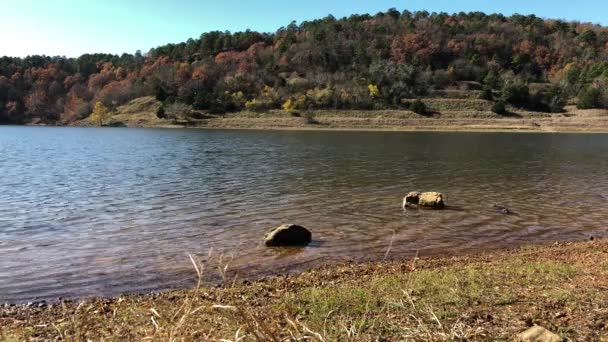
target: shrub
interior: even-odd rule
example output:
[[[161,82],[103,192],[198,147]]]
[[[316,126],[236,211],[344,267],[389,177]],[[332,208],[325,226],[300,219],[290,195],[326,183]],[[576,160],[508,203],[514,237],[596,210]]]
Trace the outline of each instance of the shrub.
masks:
[[[502,98],[505,102],[510,103],[516,105],[524,105],[528,103],[529,99],[529,89],[527,85],[523,83],[515,82],[517,83],[508,83],[503,87],[502,94]]]
[[[163,107],[164,113],[165,111],[164,117],[170,119],[178,120],[182,120],[186,119],[190,117],[192,113],[191,107],[185,104],[176,102],[176,103],[169,104],[166,108]]]
[[[507,111],[505,102],[501,100],[498,100],[493,106],[491,110],[495,113],[499,115],[504,115],[508,113]]]
[[[561,88],[558,86],[552,86],[544,95],[544,101],[548,107],[550,112],[555,113],[563,112],[566,103],[566,99]]]
[[[424,115],[427,114],[427,108],[425,104],[420,100],[418,99],[409,105],[409,109],[414,112],[418,114]]]
[[[313,113],[307,112],[304,116],[306,124],[319,124],[319,122],[315,117]]]
[[[267,101],[262,100],[258,99],[252,99],[254,100],[247,101],[245,104],[245,108],[248,110],[256,112],[262,112],[270,110],[272,108],[272,104]]]
[[[485,100],[492,101],[493,99],[493,93],[492,88],[488,86],[484,86],[484,87],[481,92],[479,98]]]
[[[166,116],[166,114],[164,104],[161,104],[161,105],[157,110],[156,114],[158,118],[165,118]]]
[[[233,95],[227,92],[223,91],[218,91],[214,93],[201,93],[196,96],[192,105],[193,109],[198,110],[208,110],[212,114],[223,114],[227,112],[231,112],[235,111],[239,109],[235,103],[235,99]]]
[[[375,98],[381,97],[380,96],[381,94],[377,85],[371,84],[369,84],[368,87],[370,97]]]
[[[201,92],[196,95],[192,104],[193,109],[198,110],[208,110],[211,104],[211,96],[209,96],[209,94]],[[183,102],[186,103],[188,102]]]
[[[600,90],[592,87],[588,87],[583,89],[579,92],[578,97],[577,108],[581,109],[602,108],[602,95]]]
[[[158,101],[163,102],[167,99],[168,95],[165,90],[162,86],[157,84],[155,87],[154,91],[155,93],[155,97]]]

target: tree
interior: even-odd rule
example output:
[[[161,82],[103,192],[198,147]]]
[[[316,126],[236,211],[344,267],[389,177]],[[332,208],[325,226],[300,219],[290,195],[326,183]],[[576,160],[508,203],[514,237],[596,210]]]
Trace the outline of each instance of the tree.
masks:
[[[158,118],[166,118],[166,113],[164,104],[161,104],[157,110],[156,114]]]
[[[294,110],[313,108],[365,109],[404,108],[404,99],[418,98],[447,87],[471,85],[468,81],[481,82],[490,89],[482,89],[481,98],[492,100],[492,90],[502,89],[502,99],[507,103],[535,110],[560,111],[564,104],[579,97],[581,107],[599,107],[608,105],[608,28],[597,25],[545,20],[532,16],[486,15],[478,12],[453,14],[399,11],[392,9],[375,15],[355,15],[340,19],[329,17],[299,24],[293,22],[273,33],[212,31],[182,43],[160,46],[145,54],[87,54],[77,58],[34,56],[23,58],[0,57],[0,98],[2,121],[20,123],[36,120],[64,124],[82,119],[91,113],[97,101],[112,108],[142,96],[155,97],[166,105],[168,115],[172,115],[169,104],[176,103],[218,113],[245,109],[247,101],[252,109],[277,108],[289,101]],[[531,83],[552,85],[548,86],[530,86]],[[549,88],[559,85],[560,91]]]
[[[566,101],[564,94],[560,86],[551,86],[548,90],[544,95],[544,100],[548,107],[551,113],[556,113],[563,112]]]
[[[493,100],[493,93],[492,88],[488,86],[484,86],[479,96],[480,99],[491,101]]]
[[[99,126],[102,126],[111,120],[112,115],[108,108],[101,102],[97,102],[94,107],[91,116],[91,120],[99,124]]]
[[[155,97],[158,101],[163,102],[168,98],[168,95],[163,86],[159,84],[158,83],[155,87]]]
[[[594,31],[590,30],[586,30],[579,36],[580,40],[586,43],[587,44],[591,45],[595,44],[595,43],[597,39],[597,35]]]
[[[602,106],[601,99],[602,101],[602,95],[600,90],[596,88],[590,86],[585,88],[584,88],[579,92],[578,97],[577,108],[584,109],[601,108]]]
[[[380,96],[380,92],[378,86],[377,86],[373,84],[369,84],[368,87],[369,93],[372,98],[377,98]]]
[[[522,106],[527,104],[529,99],[529,89],[527,85],[521,82],[511,82],[504,85],[502,92],[502,99],[506,102],[516,105]]]

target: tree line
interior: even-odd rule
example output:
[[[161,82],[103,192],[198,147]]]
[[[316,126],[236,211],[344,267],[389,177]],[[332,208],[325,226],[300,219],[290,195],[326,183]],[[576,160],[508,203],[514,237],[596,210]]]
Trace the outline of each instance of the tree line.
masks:
[[[97,102],[110,110],[140,96],[154,96],[165,104],[179,103],[191,106],[197,110],[219,113],[243,110],[265,111],[271,109],[294,111],[314,109],[361,109],[410,108],[415,100],[433,92],[469,82],[479,85],[481,98],[496,101],[496,109],[507,104],[541,111],[560,112],[567,103],[575,103],[580,108],[608,108],[608,28],[593,24],[542,19],[535,16],[488,14],[478,12],[454,14],[390,10],[372,15],[354,15],[340,19],[330,16],[317,20],[289,24],[273,33],[245,32],[209,32],[185,42],[157,47],[144,54],[88,54],[75,58],[36,56],[22,58],[0,57],[0,123],[25,123],[33,121],[64,124],[90,116]]]

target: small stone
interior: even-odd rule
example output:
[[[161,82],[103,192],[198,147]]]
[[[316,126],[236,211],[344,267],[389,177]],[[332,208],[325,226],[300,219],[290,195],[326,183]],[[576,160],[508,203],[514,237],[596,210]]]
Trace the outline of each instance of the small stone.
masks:
[[[567,316],[566,312],[559,312],[557,313],[553,316],[557,319],[563,318]]]
[[[556,334],[551,332],[543,327],[537,325],[533,327],[518,335],[516,341],[521,342],[562,342],[563,338]]]

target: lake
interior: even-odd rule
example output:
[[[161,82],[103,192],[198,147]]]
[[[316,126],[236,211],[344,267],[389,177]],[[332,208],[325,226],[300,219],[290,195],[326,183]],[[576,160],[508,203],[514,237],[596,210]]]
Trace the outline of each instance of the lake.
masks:
[[[146,292],[192,285],[196,277],[188,253],[206,265],[205,280],[218,280],[218,264],[229,264],[225,277],[241,279],[297,271],[324,264],[419,256],[450,255],[526,244],[608,237],[608,135],[591,134],[470,133],[190,130],[65,128],[0,126],[0,302],[22,302],[94,296],[112,296],[127,292]],[[262,243],[263,234],[280,223],[300,223],[313,231],[314,243],[305,249],[266,249]],[[402,197],[412,190],[444,192],[448,209],[441,211],[401,210]],[[506,215],[492,207],[496,203],[507,206],[515,215]]]

